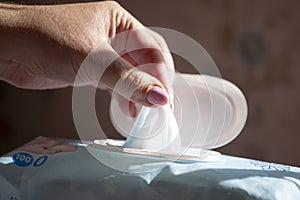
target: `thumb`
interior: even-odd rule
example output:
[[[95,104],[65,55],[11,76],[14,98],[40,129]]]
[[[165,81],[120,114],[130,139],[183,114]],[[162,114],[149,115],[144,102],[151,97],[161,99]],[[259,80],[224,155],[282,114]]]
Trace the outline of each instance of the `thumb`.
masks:
[[[127,99],[136,103],[139,103],[146,106],[161,105],[166,105],[169,101],[169,96],[166,89],[162,83],[156,78],[145,72],[140,70],[132,65],[122,58],[123,57],[118,56],[116,60],[113,61],[105,71],[99,82]]]

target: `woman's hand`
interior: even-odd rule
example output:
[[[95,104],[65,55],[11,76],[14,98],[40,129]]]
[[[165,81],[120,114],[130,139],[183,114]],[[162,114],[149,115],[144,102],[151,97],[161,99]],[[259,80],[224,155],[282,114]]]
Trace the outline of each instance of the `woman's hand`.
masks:
[[[32,89],[43,89],[73,86],[76,75],[82,63],[89,53],[100,45],[106,43],[97,51],[98,63],[92,67],[106,69],[106,56],[118,58],[108,66],[100,80],[98,87],[102,89],[113,90],[117,82],[121,80],[123,91],[116,91],[128,100],[148,106],[163,105],[169,102],[172,106],[172,97],[170,87],[172,83],[174,68],[172,57],[163,38],[155,32],[148,30],[122,7],[114,2],[98,2],[94,3],[71,4],[43,6],[28,6],[0,4],[0,78],[18,87]],[[83,81],[80,85],[90,85],[90,81]],[[142,49],[132,51],[136,46]],[[117,34],[126,32],[121,37]]]

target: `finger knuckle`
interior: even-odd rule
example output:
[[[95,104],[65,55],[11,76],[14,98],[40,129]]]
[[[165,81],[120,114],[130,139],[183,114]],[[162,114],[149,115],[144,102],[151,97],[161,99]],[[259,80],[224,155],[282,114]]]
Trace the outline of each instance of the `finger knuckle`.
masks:
[[[117,9],[121,8],[120,4],[118,2],[114,1],[107,1],[106,3],[109,7],[113,9]]]

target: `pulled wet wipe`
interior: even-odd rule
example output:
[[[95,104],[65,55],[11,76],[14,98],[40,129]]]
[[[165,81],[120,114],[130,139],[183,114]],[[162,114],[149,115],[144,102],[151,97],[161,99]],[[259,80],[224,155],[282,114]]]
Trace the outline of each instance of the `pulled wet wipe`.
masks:
[[[124,147],[140,149],[148,150],[156,152],[162,152],[175,153],[180,151],[181,147],[181,139],[179,133],[179,128],[176,119],[172,110],[171,109],[169,103],[168,105],[153,108],[147,107],[143,107],[139,113],[127,139],[124,145]]]

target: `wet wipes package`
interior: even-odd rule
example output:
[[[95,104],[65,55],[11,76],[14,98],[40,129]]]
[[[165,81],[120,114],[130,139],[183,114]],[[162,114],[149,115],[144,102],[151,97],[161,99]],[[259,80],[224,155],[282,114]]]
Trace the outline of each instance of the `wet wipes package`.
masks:
[[[166,199],[179,200],[187,198],[194,199],[218,199],[226,200],[257,199],[276,200],[274,199],[297,200],[300,195],[300,169],[296,167],[248,159],[222,155],[224,159],[217,162],[211,161],[187,162],[170,162],[167,158],[113,151],[103,148],[98,148],[93,145],[102,143],[101,147],[105,144],[112,147],[122,146],[124,142],[112,140],[86,141],[77,141],[40,137],[7,154],[0,157],[0,200],[48,200],[52,199],[61,200],[71,199],[75,200],[122,199]],[[129,165],[127,172],[116,170],[96,159],[90,154],[89,149],[93,149],[96,154],[114,159],[131,161],[143,158],[143,163]]]

